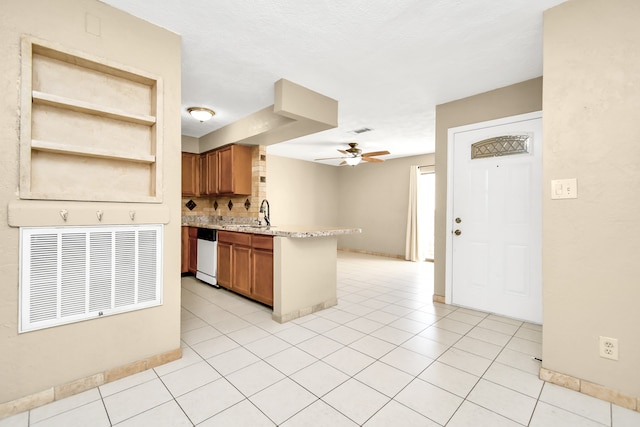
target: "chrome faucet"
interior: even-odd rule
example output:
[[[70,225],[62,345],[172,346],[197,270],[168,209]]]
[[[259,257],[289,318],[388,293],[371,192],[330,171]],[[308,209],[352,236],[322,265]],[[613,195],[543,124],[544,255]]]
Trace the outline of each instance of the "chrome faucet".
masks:
[[[269,203],[267,199],[263,199],[261,203],[259,212],[264,214],[264,219],[267,226],[271,226],[270,217],[270,208]],[[265,207],[265,203],[266,205],[266,210]]]

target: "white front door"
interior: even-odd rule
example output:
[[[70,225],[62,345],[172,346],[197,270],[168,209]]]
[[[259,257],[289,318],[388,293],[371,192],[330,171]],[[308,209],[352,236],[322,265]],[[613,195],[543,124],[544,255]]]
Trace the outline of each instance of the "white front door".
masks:
[[[451,129],[449,133],[450,173],[452,177],[452,196],[448,210],[450,237],[450,270],[449,274],[451,298],[453,304],[542,324],[541,247],[541,165],[542,131],[541,114],[536,113]],[[476,150],[476,157],[472,158],[472,149]]]

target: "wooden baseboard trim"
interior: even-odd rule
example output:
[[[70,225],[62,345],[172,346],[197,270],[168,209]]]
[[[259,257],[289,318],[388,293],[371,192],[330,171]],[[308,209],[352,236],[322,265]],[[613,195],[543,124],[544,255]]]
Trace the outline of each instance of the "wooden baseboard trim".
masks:
[[[96,387],[161,365],[182,358],[182,349],[178,348],[167,352],[156,355],[115,368],[82,378],[60,385],[52,387],[43,391],[4,403],[0,403],[0,419],[42,406],[49,403],[83,392]]]
[[[546,369],[541,367],[539,373],[540,379],[557,385],[563,387],[609,402],[628,409],[640,412],[640,397],[627,395],[616,390],[575,377]]]

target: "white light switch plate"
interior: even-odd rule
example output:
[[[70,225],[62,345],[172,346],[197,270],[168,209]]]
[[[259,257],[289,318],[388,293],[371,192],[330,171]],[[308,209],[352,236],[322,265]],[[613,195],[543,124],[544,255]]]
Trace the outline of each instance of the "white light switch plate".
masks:
[[[577,181],[576,177],[571,179],[567,179],[551,180],[551,199],[572,199],[577,198]]]

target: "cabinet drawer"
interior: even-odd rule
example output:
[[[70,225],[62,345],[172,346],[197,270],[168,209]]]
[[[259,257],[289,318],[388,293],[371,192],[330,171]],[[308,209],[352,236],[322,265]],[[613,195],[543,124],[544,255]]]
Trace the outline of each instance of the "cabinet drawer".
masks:
[[[251,234],[237,232],[219,231],[218,234],[218,241],[227,243],[236,244],[247,246],[251,246]]]
[[[273,236],[260,235],[254,234],[252,238],[252,247],[267,250],[273,250]]]

